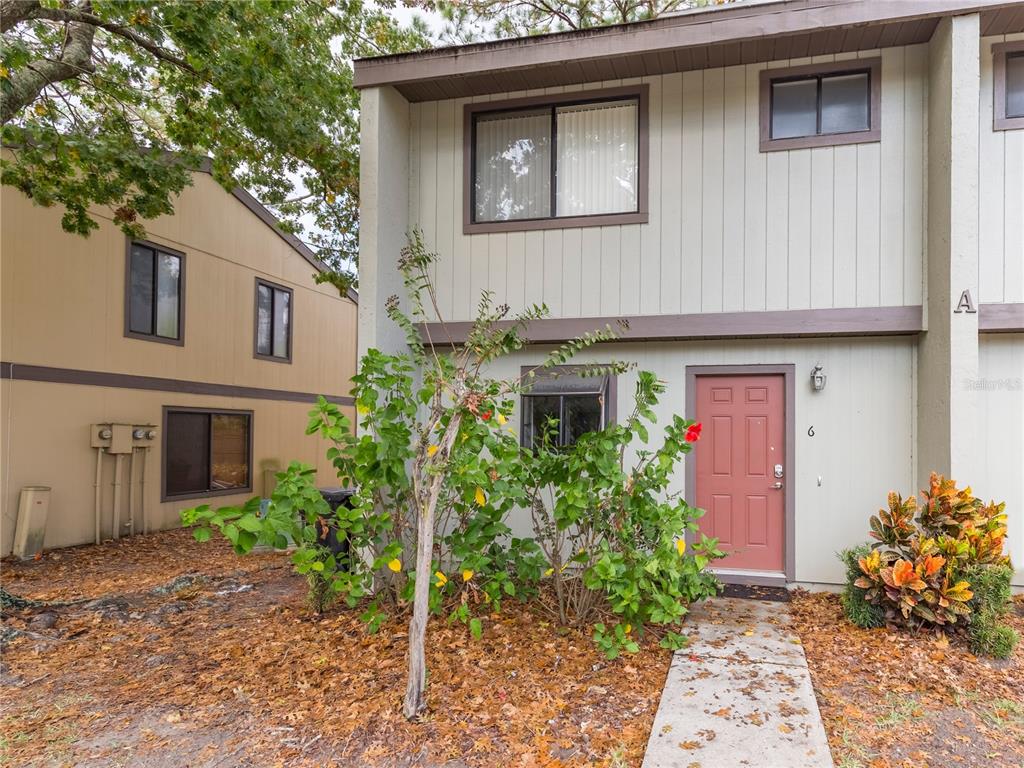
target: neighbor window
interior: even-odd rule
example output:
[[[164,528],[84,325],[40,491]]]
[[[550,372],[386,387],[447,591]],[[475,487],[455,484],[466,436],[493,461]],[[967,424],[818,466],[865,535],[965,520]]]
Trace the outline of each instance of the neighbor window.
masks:
[[[184,254],[148,242],[131,242],[129,246],[126,281],[127,285],[125,334],[132,337],[178,344],[182,343],[184,279]]]
[[[613,419],[614,395],[614,378],[606,375],[594,376],[583,376],[579,368],[566,367],[535,373],[522,396],[522,445],[535,449],[545,441],[556,447],[572,446],[584,433],[600,430]]]
[[[291,315],[293,294],[292,290],[257,278],[256,285],[255,357],[285,362],[291,362]]]
[[[877,141],[880,135],[879,93],[880,79],[878,60],[859,60],[824,66],[814,65],[781,70],[762,70],[762,80],[761,151]]]
[[[164,422],[164,454],[163,461],[164,497],[199,496],[251,491],[251,438],[252,416],[250,412],[166,408]]]
[[[594,225],[616,221],[641,221],[646,208],[645,99],[643,89],[616,89],[612,92],[584,93],[539,103],[537,99],[519,100],[506,105],[480,104],[467,105],[468,157],[466,230],[470,232]]]
[[[1024,40],[993,45],[993,72],[994,94],[993,110],[995,130],[1024,129]]]

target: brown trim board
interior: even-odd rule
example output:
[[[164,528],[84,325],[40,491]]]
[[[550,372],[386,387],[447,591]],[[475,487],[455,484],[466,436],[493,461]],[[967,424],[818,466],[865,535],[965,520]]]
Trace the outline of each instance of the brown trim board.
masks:
[[[559,68],[569,77],[578,77],[581,61],[602,65],[662,53],[686,55],[686,49],[724,44],[742,45],[784,37],[792,39],[824,30],[836,30],[834,46],[815,53],[828,53],[847,48],[846,38],[867,36],[861,29],[890,23],[913,29],[945,15],[979,12],[992,13],[1017,7],[1014,2],[956,0],[790,0],[783,2],[731,5],[710,10],[666,15],[656,19],[574,32],[564,32],[356,60],[354,64],[354,83],[357,88],[430,82],[439,83],[437,98],[456,98],[461,83],[475,76],[518,70],[529,84],[529,70],[540,67]],[[596,79],[612,79],[623,76],[614,74]]]
[[[979,333],[1007,333],[1024,332],[1024,303],[984,303],[979,305],[979,314],[978,319]]]
[[[622,321],[628,322],[628,329],[618,331],[620,341],[657,341],[744,338],[914,335],[924,331],[921,305],[889,307],[767,311],[614,317],[544,319],[528,323],[525,335],[531,343],[561,343],[607,326],[619,329]],[[421,325],[421,335],[425,342],[433,338],[435,346],[440,344],[439,340],[451,338],[455,344],[464,343],[472,326],[470,322],[446,323],[447,335],[438,322]]]
[[[749,365],[687,365],[685,372],[686,419],[695,419],[697,410],[696,395],[696,380],[698,376],[779,375],[784,377],[785,407],[785,451],[784,462],[786,478],[796,478],[796,403],[795,364],[753,364]],[[784,573],[786,582],[795,582],[795,526],[795,493],[787,479],[783,489],[785,493],[785,532]],[[684,460],[685,484],[685,499],[689,505],[696,507],[696,460],[688,457]],[[725,582],[748,583],[742,575],[724,574],[719,577]],[[700,443],[696,443],[695,450],[700,450]]]
[[[29,365],[4,361],[0,363],[0,379],[6,379],[167,392],[179,394],[218,396],[293,402],[315,402],[318,396],[314,393],[251,387],[126,374]],[[328,401],[338,405],[349,406],[355,405],[352,396],[324,395]]]

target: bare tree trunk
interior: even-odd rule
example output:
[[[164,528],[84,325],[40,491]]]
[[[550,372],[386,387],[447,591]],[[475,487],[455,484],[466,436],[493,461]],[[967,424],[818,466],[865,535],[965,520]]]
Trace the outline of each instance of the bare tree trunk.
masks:
[[[420,499],[418,489],[414,494],[418,518],[417,552],[415,577],[413,613],[409,630],[409,662],[408,681],[403,710],[407,719],[416,719],[426,708],[426,681],[425,636],[429,615],[429,594],[437,501],[444,481],[444,474],[439,472],[430,477],[427,499]],[[456,410],[449,422],[435,458],[438,463],[447,462],[461,423],[461,414]],[[424,467],[415,467],[415,473],[418,477]]]

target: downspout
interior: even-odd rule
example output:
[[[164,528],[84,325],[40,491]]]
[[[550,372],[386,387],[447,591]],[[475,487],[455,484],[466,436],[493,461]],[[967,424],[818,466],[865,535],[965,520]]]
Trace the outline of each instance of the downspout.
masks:
[[[146,508],[145,485],[145,476],[149,450],[148,445],[141,448],[143,457],[140,472],[140,513],[141,525],[143,534],[148,533],[148,527],[145,509]]]

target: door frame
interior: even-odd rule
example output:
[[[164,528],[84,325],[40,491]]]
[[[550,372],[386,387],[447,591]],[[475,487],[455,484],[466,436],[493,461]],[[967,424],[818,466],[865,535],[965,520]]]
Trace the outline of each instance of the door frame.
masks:
[[[784,440],[785,484],[783,488],[784,498],[784,578],[765,576],[755,572],[746,577],[740,572],[731,572],[719,575],[720,580],[727,583],[776,585],[795,582],[795,494],[791,484],[796,479],[796,473],[795,364],[749,364],[745,365],[687,365],[685,369],[685,406],[688,419],[697,419],[697,377],[760,375],[782,375],[784,380]],[[696,460],[688,455],[684,461],[685,492],[684,497],[689,505],[696,506]]]

